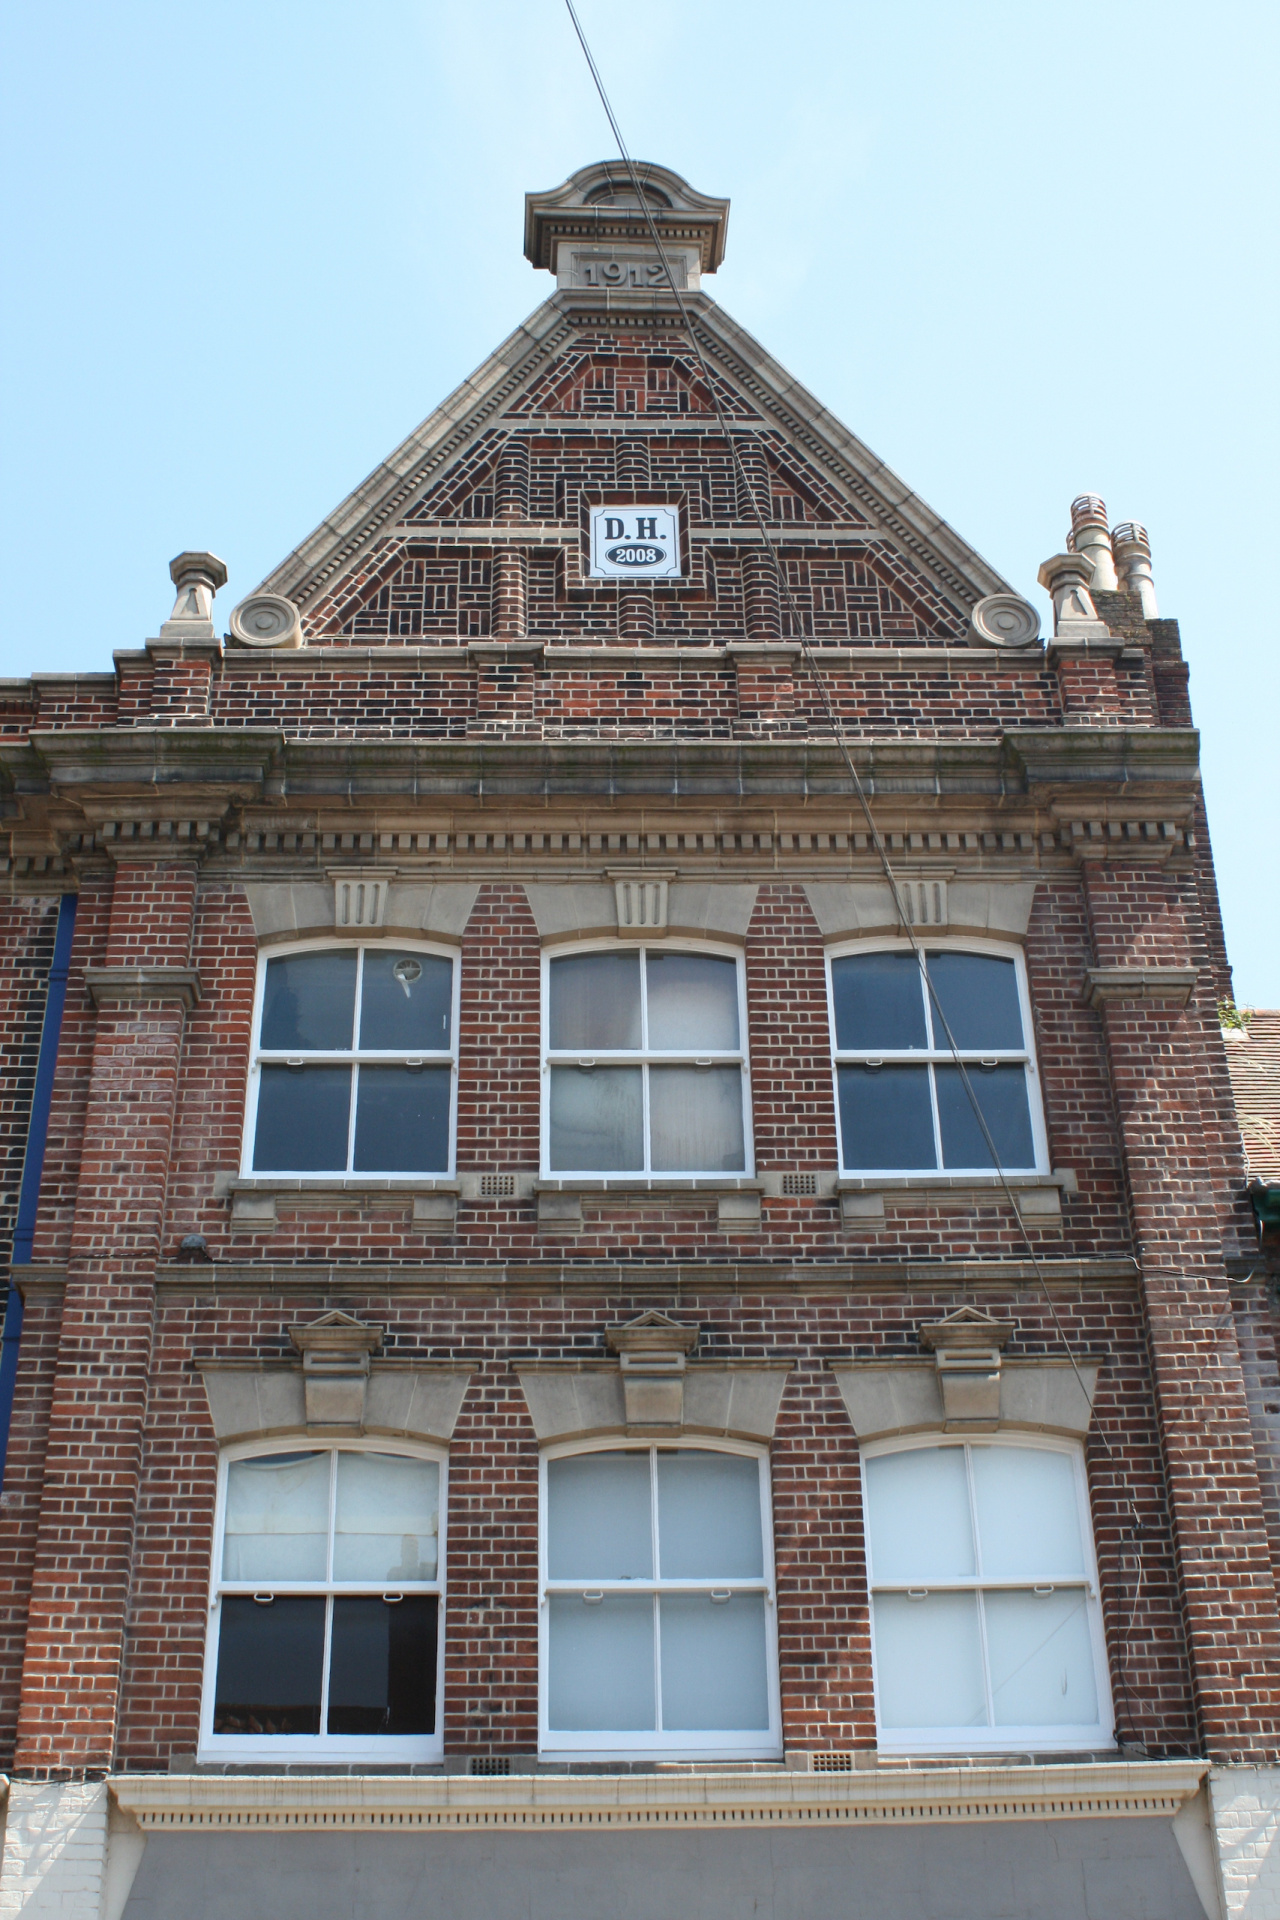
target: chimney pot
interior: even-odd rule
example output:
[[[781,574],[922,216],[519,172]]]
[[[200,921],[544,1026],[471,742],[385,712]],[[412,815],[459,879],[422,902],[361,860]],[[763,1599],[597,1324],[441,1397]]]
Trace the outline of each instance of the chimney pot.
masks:
[[[1071,504],[1071,532],[1068,537],[1069,549],[1086,557],[1094,567],[1091,588],[1102,591],[1116,591],[1118,582],[1113,558],[1106,506],[1101,497],[1093,494],[1081,494]]]
[[[1112,534],[1114,558],[1126,592],[1137,595],[1141,602],[1144,619],[1158,618],[1158,607],[1151,566],[1151,548],[1147,530],[1141,523],[1124,522],[1117,525]]]

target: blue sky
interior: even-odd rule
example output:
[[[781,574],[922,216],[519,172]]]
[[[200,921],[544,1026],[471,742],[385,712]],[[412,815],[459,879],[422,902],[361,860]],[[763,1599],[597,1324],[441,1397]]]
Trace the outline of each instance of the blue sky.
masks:
[[[901,0],[891,8],[817,0],[647,0],[579,5],[632,149],[733,200],[727,262],[708,290],[1018,587],[1039,600],[1037,564],[1061,547],[1071,497],[1087,489],[1150,528],[1161,610],[1182,621],[1238,998],[1280,1006],[1274,843],[1277,825],[1276,87],[1280,12],[1273,4],[1114,0],[1110,6]],[[521,254],[522,197],[611,149],[561,0],[221,0],[9,0],[0,22],[5,274],[0,306],[4,383],[0,674],[108,666],[113,648],[138,646],[169,610],[168,559],[185,546],[212,546],[231,568],[221,617],[546,294]]]

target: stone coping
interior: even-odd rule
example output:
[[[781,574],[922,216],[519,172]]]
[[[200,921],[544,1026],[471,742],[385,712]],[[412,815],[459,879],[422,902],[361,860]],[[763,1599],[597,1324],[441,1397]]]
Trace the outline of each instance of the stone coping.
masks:
[[[1205,1761],[1116,1762],[868,1768],[839,1772],[779,1771],[701,1771],[654,1773],[363,1776],[115,1774],[107,1780],[114,1802],[146,1831],[366,1830],[463,1829],[766,1827],[1113,1817],[1172,1817],[1200,1788],[1209,1766]]]

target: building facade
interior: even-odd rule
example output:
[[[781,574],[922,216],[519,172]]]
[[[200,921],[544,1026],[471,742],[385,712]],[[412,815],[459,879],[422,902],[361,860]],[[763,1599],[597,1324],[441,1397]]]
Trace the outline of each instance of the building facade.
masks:
[[[1145,534],[1082,497],[1064,550],[1043,566],[1055,630],[702,290],[723,256],[729,207],[655,166],[635,186],[615,163],[526,201],[526,255],[556,282],[542,306],[215,631],[216,557],[179,555],[171,618],[110,671],[2,684],[6,1221],[14,1253],[0,1408],[9,1419],[0,1526],[0,1735],[8,1783],[0,1912],[190,1920],[255,1914],[738,1915],[1174,1917],[1280,1912],[1280,1874],[1266,1854],[1280,1800],[1280,1491],[1275,1344],[1216,1006],[1230,991],[1177,624],[1158,617]]]

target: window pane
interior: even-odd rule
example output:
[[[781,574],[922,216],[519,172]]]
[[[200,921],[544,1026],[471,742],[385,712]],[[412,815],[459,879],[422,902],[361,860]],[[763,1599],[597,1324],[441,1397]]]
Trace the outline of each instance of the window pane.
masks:
[[[865,1463],[869,1510],[867,1524],[874,1582],[916,1582],[972,1575],[976,1570],[970,1519],[968,1486],[962,1447],[929,1447],[873,1456]]]
[[[359,1043],[362,1048],[416,1052],[448,1049],[450,1042],[453,963],[444,957],[396,950],[365,950],[362,986]]]
[[[610,1580],[653,1576],[650,1471],[649,1452],[612,1451],[551,1460],[548,1465],[548,1577],[553,1580]]]
[[[442,1172],[448,1168],[451,1070],[445,1067],[415,1069],[399,1066],[365,1066],[358,1069],[354,1170],[360,1172]]]
[[[689,1449],[662,1450],[657,1455],[660,1572],[664,1579],[699,1578],[721,1579],[759,1577],[764,1573],[759,1462],[746,1456]]]
[[[568,1067],[551,1070],[549,1165],[552,1171],[610,1172],[643,1170],[642,1075],[640,1067],[600,1067],[587,1070]]]
[[[1098,1719],[1098,1704],[1084,1590],[1060,1589],[1047,1595],[1024,1591],[985,1593],[984,1599],[995,1724],[1009,1726],[1094,1725]]]
[[[216,1734],[281,1735],[313,1735],[319,1733],[326,1602],[323,1597],[281,1597],[264,1606],[249,1596],[226,1596],[221,1599],[213,1729]]]
[[[733,959],[677,952],[647,953],[648,1046],[652,1049],[695,1049],[709,1052],[738,1050],[739,1044],[737,965]]]
[[[255,1171],[320,1172],[346,1171],[351,1066],[316,1066],[296,1069],[280,1065],[261,1066],[253,1162]]]
[[[905,1594],[877,1594],[873,1601],[876,1673],[882,1726],[888,1729],[983,1727],[987,1722],[982,1673],[976,1594],[940,1592],[913,1599]]]
[[[438,1546],[439,1467],[433,1462],[375,1453],[341,1452],[338,1456],[333,1576],[335,1580],[424,1581],[436,1578]]]
[[[736,1594],[727,1602],[713,1602],[708,1595],[663,1595],[660,1600],[662,1716],[665,1731],[766,1730],[769,1724],[765,1628],[765,1603],[763,1594]]]
[[[651,1167],[655,1171],[737,1172],[745,1169],[742,1070],[736,1066],[706,1068],[657,1066],[650,1068]]]
[[[346,1050],[352,1046],[357,953],[355,949],[289,955],[271,960],[267,963],[260,1045],[265,1049]]]
[[[977,1523],[984,1577],[1049,1578],[1085,1572],[1073,1461],[1067,1454],[1050,1450],[996,1446],[974,1446],[971,1455]]]
[[[634,1731],[655,1730],[653,1616],[653,1601],[650,1595],[609,1595],[591,1605],[576,1595],[552,1595],[549,1602],[548,1722],[551,1729],[563,1731]]]
[[[949,951],[927,954],[926,964],[930,981],[957,1047],[964,1049],[1020,1048],[1024,1043],[1014,960],[986,955]],[[935,1007],[930,1005],[935,1047],[946,1048],[950,1044]]]
[[[550,996],[549,1039],[550,1047],[589,1050],[639,1047],[641,1043],[640,996],[640,957],[637,951],[605,952],[576,955],[552,961],[549,968]]]
[[[849,1170],[936,1168],[937,1162],[927,1067],[889,1066],[876,1069],[841,1065],[838,1070],[843,1166]]]
[[[327,1730],[330,1735],[420,1735],[434,1732],[437,1657],[436,1636],[437,1600],[430,1596],[408,1596],[392,1604],[376,1596],[334,1598]]]
[[[985,1069],[973,1063],[967,1063],[969,1081],[1003,1166],[1007,1169],[1028,1169],[1034,1167],[1035,1159],[1025,1067],[1011,1064]],[[957,1066],[938,1066],[935,1070],[944,1167],[989,1168],[994,1164]]]
[[[222,1577],[227,1580],[323,1580],[326,1576],[329,1505],[330,1456],[326,1452],[269,1456],[229,1463]]]
[[[913,952],[879,952],[836,959],[831,965],[837,1049],[874,1051],[927,1047],[920,966]]]

